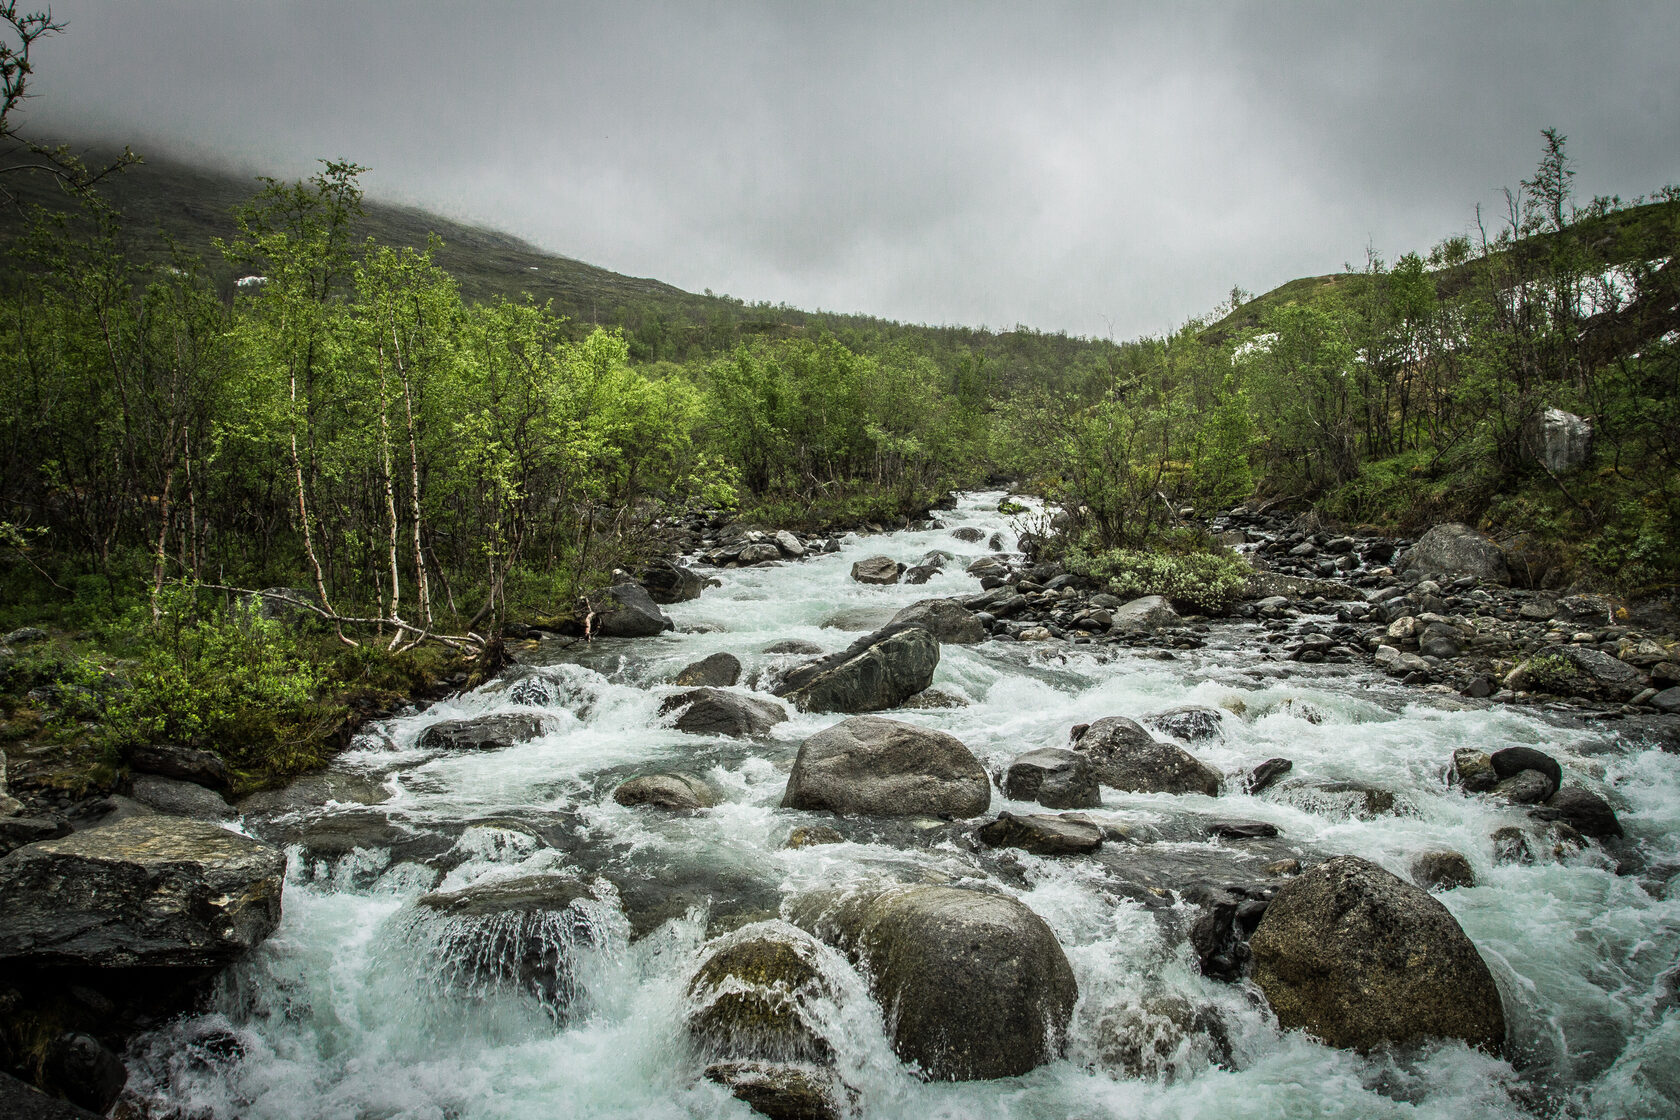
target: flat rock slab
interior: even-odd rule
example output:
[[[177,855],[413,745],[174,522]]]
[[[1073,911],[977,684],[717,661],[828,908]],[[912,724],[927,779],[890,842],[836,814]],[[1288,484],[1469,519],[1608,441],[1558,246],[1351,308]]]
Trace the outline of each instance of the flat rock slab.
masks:
[[[787,716],[781,705],[772,701],[707,687],[694,689],[668,698],[662,702],[660,709],[662,715],[679,712],[674,727],[688,733],[740,737],[765,734],[772,726],[786,721]]]
[[[1036,855],[1054,856],[1087,854],[1101,846],[1103,838],[1102,830],[1088,821],[1054,814],[1034,814],[1017,816],[1004,811],[998,818],[976,830],[976,837],[989,846],[1017,848]]]
[[[0,959],[22,959],[42,964],[77,964],[104,967],[222,967],[267,938],[279,922],[286,857],[281,850],[204,822],[150,814],[31,845],[0,860],[0,897],[6,901],[0,920]]]
[[[544,732],[542,717],[534,714],[507,714],[441,722],[426,728],[419,740],[420,749],[501,749],[536,738]]]

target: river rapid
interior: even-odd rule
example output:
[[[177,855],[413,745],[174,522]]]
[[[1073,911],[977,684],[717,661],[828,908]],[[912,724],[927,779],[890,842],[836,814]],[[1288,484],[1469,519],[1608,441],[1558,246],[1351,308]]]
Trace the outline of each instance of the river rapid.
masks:
[[[934,684],[967,706],[885,714],[955,734],[992,773],[1033,747],[1065,745],[1072,724],[1196,703],[1225,708],[1223,736],[1189,748],[1229,779],[1222,798],[1103,793],[1103,812],[1170,854],[1221,847],[1194,824],[1211,816],[1271,822],[1303,853],[1359,855],[1407,878],[1410,857],[1429,847],[1466,854],[1477,884],[1437,894],[1489,964],[1503,998],[1511,1041],[1502,1059],[1454,1043],[1363,1057],[1278,1028],[1253,986],[1207,979],[1172,919],[1117,888],[1097,861],[975,849],[963,823],[846,821],[778,807],[800,741],[845,717],[796,713],[759,740],[721,740],[675,732],[658,708],[679,668],[720,650],[744,662],[741,690],[797,659],[761,651],[788,638],[836,651],[916,599],[979,593],[963,565],[989,551],[950,532],[968,524],[1013,545],[1017,526],[995,510],[1002,493],[966,494],[941,529],[846,538],[840,552],[773,566],[723,571],[699,599],[666,608],[678,629],[659,638],[542,645],[502,680],[374,728],[335,762],[337,802],[271,805],[242,823],[252,834],[293,836],[282,923],[272,938],[222,979],[209,1010],[141,1036],[131,1050],[129,1100],[153,1115],[258,1120],[752,1116],[747,1106],[700,1075],[706,1063],[686,1033],[685,991],[710,933],[773,918],[791,895],[868,878],[985,886],[1012,894],[1050,924],[1080,985],[1066,1056],[1019,1078],[930,1084],[896,1059],[864,981],[836,958],[824,1029],[861,1117],[1652,1117],[1680,1115],[1680,1014],[1673,971],[1680,946],[1680,757],[1594,727],[1556,726],[1534,712],[1405,688],[1363,667],[1265,661],[1253,622],[1213,622],[1201,647],[1165,660],[1102,644],[990,642],[943,646]],[[555,868],[598,881],[585,924],[557,925],[542,935],[562,974],[546,991],[470,981],[476,958],[530,947],[449,941],[414,915],[424,892]],[[1444,778],[1454,747],[1539,746],[1616,805],[1628,838],[1612,853],[1599,846],[1498,863],[1491,833],[1526,820],[1519,810],[1450,789]],[[1362,819],[1338,803],[1242,794],[1233,777],[1279,755],[1312,780],[1364,782],[1395,793],[1397,811]],[[541,737],[500,751],[422,751],[418,737],[435,721],[536,708],[547,718]],[[611,791],[630,775],[668,770],[700,774],[724,797],[718,807],[680,815],[616,804]],[[959,558],[927,586],[868,587],[848,579],[853,561],[880,553],[912,564],[934,547]],[[307,837],[373,816],[389,842],[324,848]],[[791,828],[838,825],[846,842],[785,849]],[[1039,811],[994,792],[991,810]]]

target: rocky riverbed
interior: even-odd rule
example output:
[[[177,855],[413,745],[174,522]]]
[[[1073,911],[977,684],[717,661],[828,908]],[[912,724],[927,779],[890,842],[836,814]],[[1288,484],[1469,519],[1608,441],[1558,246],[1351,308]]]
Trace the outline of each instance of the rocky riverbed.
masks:
[[[1509,590],[1502,551],[1464,529],[1403,541],[1341,535],[1260,511],[1230,510],[1207,524],[1264,566],[1231,616],[1200,618],[1163,601],[1126,601],[1035,557],[997,492],[967,495],[933,520],[893,532],[814,539],[703,520],[679,527],[688,555],[590,603],[590,642],[522,630],[512,667],[485,686],[370,726],[327,774],[229,806],[202,758],[133,759],[136,783],[171,783],[74,823],[38,815],[49,830],[0,860],[0,954],[12,968],[11,1010],[56,983],[66,1022],[29,1056],[54,1089],[130,1116],[901,1116],[1043,1115],[1654,1116],[1679,1111],[1680,762],[1664,692],[1675,687],[1671,619],[1589,596]]]

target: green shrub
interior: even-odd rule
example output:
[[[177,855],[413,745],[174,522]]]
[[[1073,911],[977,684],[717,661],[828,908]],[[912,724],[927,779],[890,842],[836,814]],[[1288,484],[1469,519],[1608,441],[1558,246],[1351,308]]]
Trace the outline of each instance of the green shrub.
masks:
[[[1566,655],[1559,653],[1550,653],[1537,656],[1529,660],[1525,667],[1526,685],[1529,690],[1566,695],[1571,694],[1580,675],[1578,668]]]
[[[1124,599],[1156,594],[1210,613],[1221,611],[1237,600],[1252,570],[1242,558],[1228,551],[1197,550],[1178,553],[1116,549],[1091,552],[1076,544],[1067,550],[1064,565],[1074,573],[1107,581],[1110,592]]]

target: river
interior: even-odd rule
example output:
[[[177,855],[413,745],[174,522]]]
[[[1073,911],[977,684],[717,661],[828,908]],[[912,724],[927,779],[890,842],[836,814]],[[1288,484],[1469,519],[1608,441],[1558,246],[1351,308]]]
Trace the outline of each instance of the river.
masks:
[[[1403,876],[1416,851],[1447,846],[1467,855],[1477,884],[1438,894],[1494,972],[1510,1027],[1505,1059],[1446,1043],[1415,1053],[1362,1057],[1278,1029],[1252,987],[1204,978],[1188,945],[1090,860],[978,852],[943,822],[843,822],[848,842],[785,849],[791,827],[835,821],[777,807],[799,742],[844,717],[796,713],[759,741],[710,740],[663,727],[657,708],[678,668],[718,650],[736,654],[747,668],[741,687],[786,657],[760,652],[771,642],[800,638],[834,651],[917,599],[979,592],[959,563],[924,587],[858,585],[847,577],[852,561],[878,553],[911,563],[935,547],[969,562],[988,550],[952,537],[956,525],[1015,536],[995,493],[965,494],[943,529],[846,538],[841,552],[774,566],[723,571],[699,599],[667,608],[678,629],[660,638],[538,648],[510,678],[377,727],[333,764],[358,798],[271,811],[252,831],[376,813],[424,846],[368,847],[333,859],[294,845],[279,931],[221,981],[211,1010],[142,1035],[130,1052],[131,1092],[159,1115],[261,1120],[753,1116],[721,1086],[706,1081],[685,1030],[685,988],[712,927],[771,917],[789,895],[869,877],[990,886],[1012,894],[1045,919],[1064,947],[1080,987],[1066,1056],[1017,1079],[924,1083],[894,1057],[876,1007],[855,975],[841,977],[829,1027],[837,1066],[864,1117],[1647,1117],[1680,1115],[1680,1013],[1673,988],[1680,929],[1680,758],[1591,727],[1558,727],[1533,712],[1407,689],[1361,665],[1296,665],[1260,659],[1257,623],[1213,623],[1202,647],[1165,660],[1101,645],[996,642],[943,647],[934,685],[967,701],[966,707],[890,713],[956,735],[992,772],[1026,750],[1065,743],[1072,724],[1197,702],[1226,709],[1223,737],[1191,749],[1229,776],[1281,755],[1313,779],[1366,782],[1394,793],[1398,811],[1362,818],[1336,805],[1228,790],[1221,798],[1103,793],[1103,813],[1186,850],[1219,845],[1177,827],[1209,814],[1269,822],[1303,850],[1360,855]],[[431,941],[412,915],[423,892],[549,868],[617,882],[633,924],[603,882],[586,936],[552,931],[568,969],[563,1000],[451,983],[469,949]],[[1578,781],[1611,796],[1629,836],[1617,857],[1597,847],[1522,863],[1496,861],[1491,833],[1523,819],[1516,809],[1457,793],[1442,778],[1455,747],[1542,746]],[[425,727],[439,720],[532,708],[546,711],[547,733],[507,750],[437,753],[416,746]],[[718,807],[684,815],[616,804],[610,793],[628,775],[674,768],[702,775],[724,796]],[[1141,1030],[1158,1043],[1128,1073],[1115,1039]],[[1192,1029],[1181,1034],[1151,1017],[1164,1003],[1195,1009]],[[994,792],[992,810],[1035,811]]]

